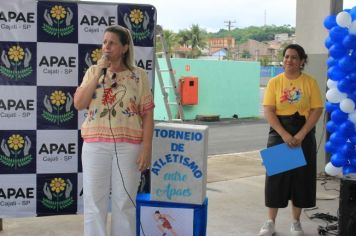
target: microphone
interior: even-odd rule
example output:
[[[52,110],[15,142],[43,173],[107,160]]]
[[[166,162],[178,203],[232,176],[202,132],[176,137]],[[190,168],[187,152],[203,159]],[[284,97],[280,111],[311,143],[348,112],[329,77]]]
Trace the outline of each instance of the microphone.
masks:
[[[111,88],[116,88],[118,84],[117,85],[116,78],[116,73],[113,73],[112,78],[110,79],[114,80],[114,82],[111,86]]]
[[[102,80],[102,84],[106,83],[105,82],[105,78],[107,73],[107,67],[104,67],[102,70],[103,79]],[[104,61],[108,60],[108,55],[107,53],[103,53],[100,59],[100,60],[104,60]]]
[[[108,60],[108,54],[107,53],[103,53],[102,58],[101,56],[101,60]],[[102,71],[105,79],[105,77],[107,72],[107,68],[106,67],[102,69]]]

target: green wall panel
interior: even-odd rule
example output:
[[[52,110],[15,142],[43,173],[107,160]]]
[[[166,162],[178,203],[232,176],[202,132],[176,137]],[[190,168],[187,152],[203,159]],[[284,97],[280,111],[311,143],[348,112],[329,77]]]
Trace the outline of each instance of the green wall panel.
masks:
[[[260,100],[259,96],[260,74],[260,62],[223,61],[190,59],[171,59],[172,66],[175,71],[175,77],[178,85],[178,81],[181,77],[188,76],[194,76],[198,77],[198,104],[184,106],[184,113],[186,121],[195,119],[197,115],[218,115],[222,118],[231,118],[235,113],[240,118],[259,117],[259,106]],[[160,86],[156,74],[155,89],[155,113],[154,111],[155,120],[167,120],[168,118],[163,99]],[[158,59],[162,69],[168,68],[167,67],[164,59]],[[167,72],[163,72],[164,81],[169,85],[169,76]],[[170,96],[170,100],[174,99],[172,89],[166,89]],[[176,106],[171,106],[173,113],[176,113]],[[189,71],[186,70],[187,66],[191,67]]]

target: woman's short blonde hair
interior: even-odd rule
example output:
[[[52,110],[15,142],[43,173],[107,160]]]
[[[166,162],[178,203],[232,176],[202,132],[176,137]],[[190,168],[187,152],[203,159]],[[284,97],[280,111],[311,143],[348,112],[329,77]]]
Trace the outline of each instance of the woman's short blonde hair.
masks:
[[[130,31],[126,28],[122,26],[118,25],[112,25],[114,26],[110,26],[105,29],[105,32],[110,32],[115,34],[118,36],[119,40],[123,46],[128,45],[128,49],[124,55],[123,58],[123,62],[128,69],[132,71],[134,69],[135,65],[134,53],[134,49],[132,37]]]

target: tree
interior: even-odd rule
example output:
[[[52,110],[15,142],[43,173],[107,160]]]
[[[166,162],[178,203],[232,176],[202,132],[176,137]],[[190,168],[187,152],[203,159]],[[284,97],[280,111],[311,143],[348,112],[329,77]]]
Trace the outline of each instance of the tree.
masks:
[[[178,39],[177,34],[170,30],[163,30],[163,36],[166,42],[167,49],[166,47],[166,49],[170,55],[173,53],[173,49],[178,45]],[[162,48],[161,42],[160,40],[156,40],[156,52],[159,52],[163,51],[163,46]]]
[[[190,35],[189,30],[185,29],[186,30],[181,30],[179,31],[177,37],[178,35],[178,41],[179,45],[186,47],[189,47],[189,42],[190,38],[189,33]]]
[[[271,25],[269,26],[263,26],[259,27],[255,26],[251,26],[246,28],[236,28],[230,31],[223,29],[216,33],[211,33],[210,32],[209,37],[226,37],[230,35],[236,39],[237,43],[241,43],[245,42],[249,39],[253,39],[260,42],[269,41],[274,39],[275,34],[286,33],[290,36],[295,33],[295,28],[290,26],[291,25],[287,25],[279,26]]]
[[[200,29],[198,25],[195,25],[193,24],[190,30],[191,35],[190,39],[191,41],[192,53],[191,55],[193,59],[202,54],[201,53],[202,49],[206,48],[207,42],[207,37],[206,39],[207,32],[204,30]]]
[[[178,42],[181,46],[183,46],[191,48],[190,58],[195,58],[201,55],[201,51],[207,46],[207,32],[199,27],[199,25],[195,24],[193,24],[189,30],[183,30],[179,31],[178,36],[179,37]]]

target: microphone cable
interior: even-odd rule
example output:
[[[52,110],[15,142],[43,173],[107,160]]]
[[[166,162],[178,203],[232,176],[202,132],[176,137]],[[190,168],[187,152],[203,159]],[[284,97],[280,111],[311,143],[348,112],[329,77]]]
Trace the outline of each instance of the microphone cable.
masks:
[[[109,125],[109,129],[113,138],[114,142],[114,150],[116,158],[116,162],[119,172],[120,176],[122,181],[123,187],[128,197],[135,209],[137,209],[137,207],[131,196],[128,191],[126,187],[124,179],[119,162],[118,158],[118,154],[115,136],[113,132],[111,121],[111,113],[110,108],[108,103],[106,103],[106,104],[108,111],[109,116],[108,117]],[[107,70],[107,68],[103,68],[103,75],[104,75],[102,83],[104,94],[105,96],[105,81]],[[145,235],[142,224],[140,219],[139,218],[140,225],[141,231],[142,229],[143,236],[145,236]],[[116,78],[116,73],[113,73],[113,74],[112,78]],[[114,86],[115,84],[114,89],[117,85],[115,80]],[[120,99],[122,99],[123,97],[126,93],[126,90],[124,94]],[[135,229],[136,231],[136,226]]]

